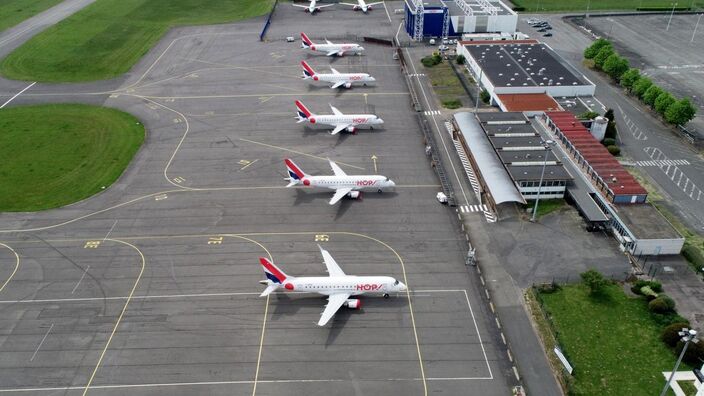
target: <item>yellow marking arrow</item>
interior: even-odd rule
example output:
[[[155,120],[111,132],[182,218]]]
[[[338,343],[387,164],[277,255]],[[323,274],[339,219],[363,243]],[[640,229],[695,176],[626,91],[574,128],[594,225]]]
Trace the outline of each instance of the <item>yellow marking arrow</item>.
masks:
[[[372,161],[373,161],[375,173],[376,172],[378,171],[377,166],[377,161],[378,157],[374,154],[371,157]]]

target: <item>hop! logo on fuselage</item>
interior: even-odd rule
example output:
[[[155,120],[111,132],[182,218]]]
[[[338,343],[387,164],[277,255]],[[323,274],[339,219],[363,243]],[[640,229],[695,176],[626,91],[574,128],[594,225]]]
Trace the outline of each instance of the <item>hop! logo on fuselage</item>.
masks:
[[[357,186],[371,186],[376,184],[376,180],[358,180],[356,183]]]
[[[383,284],[359,284],[355,286],[357,290],[368,291],[377,291],[382,289],[383,288]]]
[[[359,117],[357,118],[353,118],[352,121],[353,123],[358,124],[362,124],[367,122],[368,120],[367,118]]]

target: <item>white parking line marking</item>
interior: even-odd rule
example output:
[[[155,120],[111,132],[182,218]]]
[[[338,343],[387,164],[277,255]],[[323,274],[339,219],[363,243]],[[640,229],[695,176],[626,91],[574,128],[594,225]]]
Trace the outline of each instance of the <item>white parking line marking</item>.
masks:
[[[84,278],[90,268],[90,265],[88,265],[84,271],[82,275],[77,283],[73,289],[71,293],[72,294],[74,294],[81,282]]]
[[[34,352],[34,353],[30,359],[30,362],[33,361],[37,354],[39,350],[45,341],[49,334],[52,329],[53,329],[54,323],[51,324],[51,325],[44,336]]]
[[[36,84],[36,82],[32,82],[31,84],[16,94],[4,103],[5,104],[0,105],[0,109],[4,108],[5,106],[11,102],[16,98],[29,89]]]

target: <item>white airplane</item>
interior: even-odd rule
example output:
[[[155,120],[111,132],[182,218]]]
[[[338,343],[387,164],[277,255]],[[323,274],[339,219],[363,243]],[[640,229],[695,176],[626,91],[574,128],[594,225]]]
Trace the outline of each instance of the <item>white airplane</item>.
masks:
[[[322,8],[329,7],[335,4],[320,5],[316,5],[317,1],[318,0],[311,0],[308,6],[304,5],[301,5],[293,3],[291,4],[295,7],[303,8],[307,13],[313,14],[316,12],[320,12]]]
[[[351,276],[344,273],[329,252],[318,245],[324,260],[329,276],[325,277],[293,277],[287,275],[266,258],[260,256],[260,262],[263,267],[267,279],[259,282],[267,286],[259,297],[267,296],[281,287],[286,291],[316,293],[328,296],[328,302],[318,322],[318,326],[324,326],[342,306],[354,309],[360,309],[362,305],[361,300],[349,297],[365,294],[381,294],[387,299],[391,293],[407,291],[407,287],[401,282],[391,277],[385,276]]]
[[[380,4],[383,4],[383,0],[382,2],[367,3],[363,0],[357,0],[357,4],[348,3],[340,2],[340,4],[351,6],[352,6],[355,11],[361,10],[365,13],[367,13],[367,11],[372,10],[372,6]]]
[[[305,33],[301,32],[301,46],[305,49],[310,49],[315,52],[324,52],[328,56],[334,56],[332,55],[342,56],[346,53],[351,53],[360,54],[365,49],[357,43],[351,43],[335,44],[326,39],[326,44],[317,44],[312,42]]]
[[[347,175],[334,161],[329,161],[334,174],[334,176],[312,176],[305,173],[291,159],[284,159],[289,177],[284,179],[289,181],[288,187],[299,185],[314,187],[326,188],[336,190],[328,204],[333,205],[346,196],[357,200],[361,195],[361,190],[375,189],[380,193],[385,189],[394,187],[395,183],[387,177],[380,175]]]
[[[367,73],[340,73],[335,69],[331,67],[332,73],[322,74],[324,73],[316,73],[311,66],[304,61],[300,61],[303,68],[303,79],[311,79],[314,81],[322,81],[332,83],[331,89],[342,87],[350,89],[353,83],[360,83],[365,86],[366,86],[368,82],[375,82],[376,80]]]
[[[335,128],[330,132],[333,136],[344,130],[351,133],[356,133],[357,127],[368,127],[373,130],[374,125],[380,125],[384,123],[383,119],[373,114],[344,114],[332,105],[330,107],[333,113],[332,115],[317,115],[308,110],[302,102],[296,100],[295,103],[298,109],[297,114],[297,123],[306,122],[313,124],[321,124],[333,126]]]

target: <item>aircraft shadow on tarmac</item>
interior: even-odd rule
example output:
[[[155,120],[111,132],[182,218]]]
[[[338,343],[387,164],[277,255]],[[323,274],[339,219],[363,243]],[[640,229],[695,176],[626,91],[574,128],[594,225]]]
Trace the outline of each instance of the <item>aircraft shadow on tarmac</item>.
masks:
[[[333,190],[305,190],[305,187],[295,188],[296,196],[293,206],[298,206],[302,204],[319,203],[327,203],[331,198],[333,194]],[[394,199],[398,194],[397,192],[388,190],[381,193],[374,191],[363,191],[359,199],[344,198],[337,203],[338,209],[336,220],[344,214],[355,201],[367,199],[375,200],[380,199]]]

